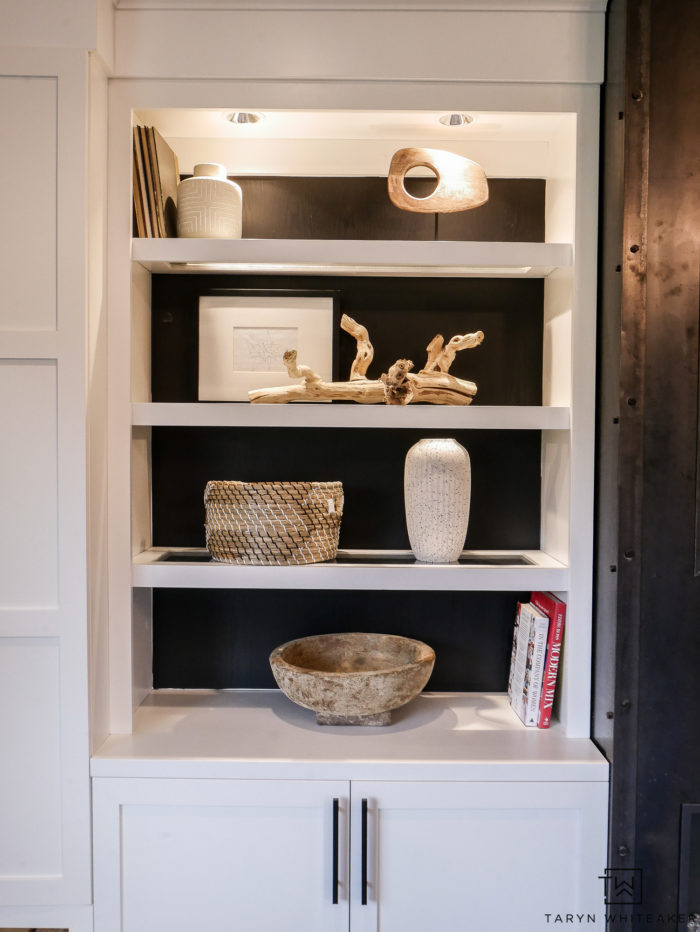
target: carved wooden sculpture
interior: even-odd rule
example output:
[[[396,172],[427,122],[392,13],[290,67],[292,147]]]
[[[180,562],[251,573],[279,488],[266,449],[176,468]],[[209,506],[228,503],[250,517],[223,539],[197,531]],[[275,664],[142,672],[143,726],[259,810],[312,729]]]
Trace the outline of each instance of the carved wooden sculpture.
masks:
[[[467,210],[483,205],[489,197],[486,175],[478,163],[446,151],[427,148],[405,148],[397,151],[392,158],[388,176],[388,191],[391,201],[401,209],[415,212],[446,213]],[[407,171],[423,166],[434,172],[438,180],[437,188],[428,196],[421,198],[414,197],[406,190],[404,182]]]
[[[366,372],[373,358],[374,351],[366,328],[345,314],[341,318],[340,327],[353,336],[357,344],[356,356],[351,367],[350,380],[346,382],[326,382],[309,367],[298,364],[296,350],[287,351],[282,358],[290,376],[304,382],[281,387],[254,390],[248,393],[251,403],[284,403],[296,401],[321,401],[338,400],[369,404],[382,403],[404,405],[414,402],[456,405],[469,405],[478,387],[472,382],[450,375],[448,370],[458,351],[477,346],[485,339],[482,331],[464,335],[455,335],[445,347],[442,335],[437,335],[429,344],[425,368],[416,373],[411,372],[414,362],[401,358],[377,380],[366,378]]]

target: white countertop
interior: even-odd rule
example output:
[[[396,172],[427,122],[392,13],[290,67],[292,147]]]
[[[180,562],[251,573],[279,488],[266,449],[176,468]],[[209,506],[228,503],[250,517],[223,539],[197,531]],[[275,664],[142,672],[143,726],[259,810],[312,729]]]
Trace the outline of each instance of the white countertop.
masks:
[[[293,704],[279,690],[201,691],[162,690],[152,693],[136,712],[133,734],[110,736],[92,758],[92,776],[279,779],[526,780],[607,781],[609,765],[591,741],[585,738],[567,738],[558,723],[546,730],[524,727],[509,707],[505,695],[477,693],[423,693],[406,706],[393,712],[392,724],[384,727],[317,726],[314,713]]]

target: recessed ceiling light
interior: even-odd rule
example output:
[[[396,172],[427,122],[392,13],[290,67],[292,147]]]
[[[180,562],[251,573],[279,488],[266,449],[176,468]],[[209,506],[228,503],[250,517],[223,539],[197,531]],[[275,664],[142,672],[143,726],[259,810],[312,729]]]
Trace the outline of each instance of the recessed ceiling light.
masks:
[[[259,122],[262,118],[261,114],[253,112],[239,111],[235,111],[226,115],[227,120],[235,124],[253,124]]]
[[[452,127],[457,126],[462,126],[473,122],[474,117],[466,113],[454,112],[456,113],[451,113],[445,114],[439,117],[439,122],[444,125]]]

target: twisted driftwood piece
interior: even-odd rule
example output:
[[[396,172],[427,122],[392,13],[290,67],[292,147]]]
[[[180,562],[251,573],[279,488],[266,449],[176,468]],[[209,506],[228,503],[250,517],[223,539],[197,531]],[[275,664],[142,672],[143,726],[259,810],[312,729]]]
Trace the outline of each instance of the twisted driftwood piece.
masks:
[[[287,351],[283,358],[290,377],[304,381],[287,386],[249,391],[250,403],[286,403],[296,401],[352,401],[365,404],[385,403],[396,405],[404,405],[414,402],[456,405],[469,405],[478,387],[472,382],[451,376],[448,370],[458,351],[478,346],[484,338],[483,332],[454,336],[445,346],[442,335],[436,335],[427,348],[426,368],[412,374],[413,362],[401,358],[379,379],[373,380],[366,378],[366,372],[373,358],[374,352],[367,329],[344,313],[339,325],[356,339],[357,347],[356,357],[351,366],[350,380],[346,382],[326,382],[309,367],[298,364],[296,350]]]

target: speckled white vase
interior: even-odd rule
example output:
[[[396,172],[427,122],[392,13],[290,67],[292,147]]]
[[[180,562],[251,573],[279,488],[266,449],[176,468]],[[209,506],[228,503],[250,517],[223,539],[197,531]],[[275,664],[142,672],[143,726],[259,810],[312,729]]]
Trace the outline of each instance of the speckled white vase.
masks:
[[[454,439],[422,439],[408,450],[405,463],[404,482],[405,513],[410,545],[417,560],[429,563],[451,563],[457,561],[463,549],[468,526],[471,491],[471,470],[469,454],[465,448]]]
[[[227,179],[225,166],[215,163],[202,163],[194,165],[194,176],[180,182],[177,191],[177,237],[212,238],[242,238],[242,192],[240,186]]]

